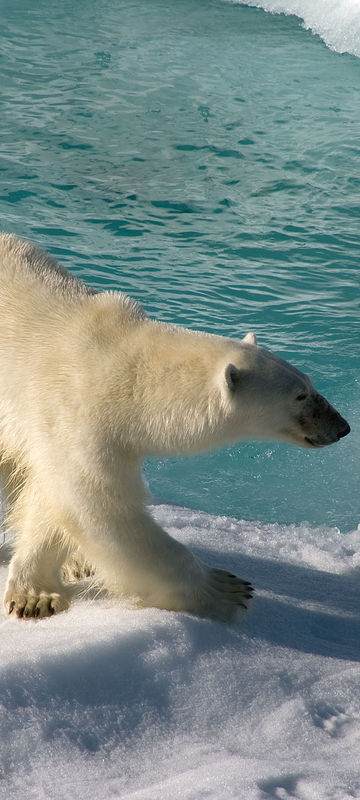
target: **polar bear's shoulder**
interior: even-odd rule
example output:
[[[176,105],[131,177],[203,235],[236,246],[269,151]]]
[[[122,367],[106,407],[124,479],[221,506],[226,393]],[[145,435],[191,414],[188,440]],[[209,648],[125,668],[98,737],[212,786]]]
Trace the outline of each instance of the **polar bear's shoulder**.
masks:
[[[109,290],[107,291],[93,294],[90,304],[86,305],[85,310],[89,309],[89,313],[93,313],[99,321],[101,316],[108,316],[114,314],[113,320],[116,325],[121,321],[130,323],[134,323],[149,319],[144,309],[140,303],[122,292]]]

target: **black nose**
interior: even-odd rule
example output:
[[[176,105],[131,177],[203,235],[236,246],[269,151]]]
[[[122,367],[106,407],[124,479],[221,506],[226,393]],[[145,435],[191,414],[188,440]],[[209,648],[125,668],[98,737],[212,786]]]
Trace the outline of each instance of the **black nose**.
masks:
[[[344,437],[349,434],[351,430],[347,422],[344,427],[343,430],[338,433],[338,437],[339,439]]]

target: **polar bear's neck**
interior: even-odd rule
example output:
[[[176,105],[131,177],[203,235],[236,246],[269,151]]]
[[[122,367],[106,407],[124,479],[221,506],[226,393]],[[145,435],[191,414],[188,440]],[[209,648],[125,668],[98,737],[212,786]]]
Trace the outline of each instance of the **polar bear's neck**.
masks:
[[[162,323],[154,322],[144,317],[135,324],[133,320],[119,331],[118,342],[111,345],[112,354],[107,363],[111,370],[103,382],[110,381],[112,391],[107,390],[104,396],[112,398],[109,414],[116,414],[120,437],[131,446],[142,447],[145,454],[195,452],[217,444],[217,430],[219,430],[219,441],[223,440],[222,424],[226,417],[227,408],[220,389],[218,377],[225,364],[229,343],[220,337],[192,332]]]

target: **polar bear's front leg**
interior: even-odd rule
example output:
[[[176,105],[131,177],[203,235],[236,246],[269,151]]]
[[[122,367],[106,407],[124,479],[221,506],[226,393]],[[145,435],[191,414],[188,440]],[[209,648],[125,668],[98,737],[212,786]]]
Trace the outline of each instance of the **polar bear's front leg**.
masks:
[[[34,587],[30,585],[22,585],[16,580],[14,581],[8,581],[4,598],[5,608],[8,614],[12,614],[18,618],[43,618],[68,609],[69,605],[69,600],[65,597],[63,592],[41,591],[38,587]]]
[[[62,566],[61,573],[64,580],[68,582],[79,581],[94,576],[95,572],[94,566],[87,561],[79,549],[80,548],[76,548],[68,554],[65,562]]]
[[[7,613],[19,618],[44,617],[66,610],[69,606],[71,595],[71,588],[63,585],[60,576],[60,568],[66,554],[66,549],[58,534],[53,534],[41,526],[29,527],[30,519],[28,514],[26,527],[22,533],[17,535],[15,551],[10,563],[4,598],[4,603]]]
[[[212,618],[227,622],[239,621],[247,610],[252,597],[253,591],[251,584],[226,571],[210,567],[194,558],[190,576],[187,570],[182,574],[178,572],[178,583],[169,587],[157,581],[156,589],[143,598],[143,606],[153,606],[169,610],[186,612],[200,616]]]
[[[42,552],[32,550],[24,556],[23,552],[16,551],[9,565],[9,571],[4,598],[5,611],[19,618],[46,617],[65,610],[69,607],[71,596],[69,589],[62,584],[58,572],[57,555],[56,551],[54,560],[50,563],[51,548],[47,547],[46,558]]]
[[[118,529],[115,535],[109,530],[108,549],[97,552],[97,562],[104,577],[104,581],[108,588],[116,594],[131,595],[136,598],[138,605],[186,612],[202,616],[228,621],[239,619],[247,609],[252,595],[252,588],[249,582],[243,580],[228,572],[210,567],[199,560],[183,545],[168,535],[145,510],[133,510],[118,520]]]

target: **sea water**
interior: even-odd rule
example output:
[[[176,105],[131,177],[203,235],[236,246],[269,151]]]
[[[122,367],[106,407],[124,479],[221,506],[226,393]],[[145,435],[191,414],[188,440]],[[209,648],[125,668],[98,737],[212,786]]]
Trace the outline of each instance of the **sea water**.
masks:
[[[273,12],[289,11],[299,16],[266,13],[263,9],[217,0],[112,0],[29,4],[27,0],[2,0],[0,81],[1,89],[1,229],[31,238],[96,289],[124,290],[143,303],[148,313],[158,319],[233,337],[256,331],[260,343],[301,368],[351,423],[352,435],[331,448],[312,452],[277,443],[243,443],[201,457],[151,460],[145,468],[155,500],[266,523],[334,525],[346,532],[359,522],[359,288],[360,192],[359,13],[355,0],[332,0],[298,0],[262,3]]]

